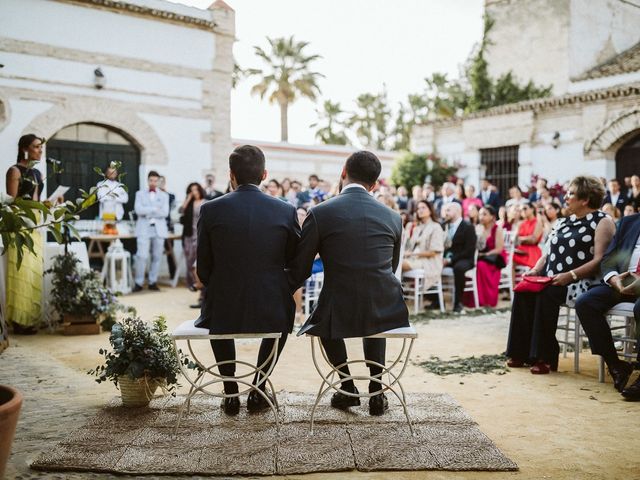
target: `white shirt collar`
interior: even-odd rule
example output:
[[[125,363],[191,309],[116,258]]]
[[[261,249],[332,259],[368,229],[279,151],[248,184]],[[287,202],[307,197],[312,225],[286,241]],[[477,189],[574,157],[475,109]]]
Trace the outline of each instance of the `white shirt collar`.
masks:
[[[343,192],[348,189],[355,188],[359,188],[367,192],[367,189],[363,186],[357,183],[351,183],[344,186],[343,185],[342,192]]]

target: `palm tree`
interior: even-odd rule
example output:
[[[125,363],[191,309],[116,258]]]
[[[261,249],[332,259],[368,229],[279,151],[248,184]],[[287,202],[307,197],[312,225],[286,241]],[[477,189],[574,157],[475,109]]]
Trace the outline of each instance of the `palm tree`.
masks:
[[[315,136],[324,144],[341,145],[348,145],[348,139],[344,131],[337,131],[334,126],[343,126],[344,124],[340,117],[344,112],[341,108],[338,102],[334,103],[327,99],[323,104],[323,111],[317,111],[319,117],[319,121],[309,125],[313,128],[319,126],[321,122],[325,125],[317,129]]]
[[[310,64],[321,57],[317,55],[308,55],[303,51],[310,43],[302,41],[297,43],[292,36],[288,38],[267,38],[270,48],[268,52],[257,46],[253,47],[255,52],[263,61],[266,65],[265,69],[250,69],[246,71],[247,76],[259,75],[262,79],[250,89],[252,94],[259,94],[262,100],[268,93],[269,104],[277,103],[280,108],[281,130],[281,142],[288,142],[288,106],[300,97],[305,97],[314,101],[321,92],[317,84],[318,79],[325,76],[310,70]]]
[[[365,93],[358,96],[356,100],[356,111],[352,113],[347,122],[348,127],[355,129],[355,133],[363,146],[369,148],[384,149],[386,145],[389,132],[389,122],[391,118],[391,112],[388,106],[386,90],[378,94]]]

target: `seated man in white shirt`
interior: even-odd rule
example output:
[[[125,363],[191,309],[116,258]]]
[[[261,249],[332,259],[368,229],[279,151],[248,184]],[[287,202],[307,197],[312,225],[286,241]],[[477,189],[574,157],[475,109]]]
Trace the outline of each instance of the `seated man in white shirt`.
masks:
[[[102,220],[105,213],[115,214],[115,219],[118,221],[122,220],[124,213],[124,206],[129,200],[128,194],[121,183],[118,180],[118,171],[114,168],[109,166],[104,174],[106,178],[98,183],[96,193],[99,204],[99,215]]]
[[[630,302],[635,304],[633,311],[636,324],[636,333],[640,331],[640,213],[623,218],[618,225],[616,233],[603,258],[602,267],[603,283],[592,288],[579,297],[575,306],[578,317],[588,338],[593,354],[601,355],[607,365],[614,382],[614,386],[627,400],[640,401],[640,375],[629,387],[625,388],[633,369],[632,365],[619,359],[605,315],[607,311],[620,302]]]

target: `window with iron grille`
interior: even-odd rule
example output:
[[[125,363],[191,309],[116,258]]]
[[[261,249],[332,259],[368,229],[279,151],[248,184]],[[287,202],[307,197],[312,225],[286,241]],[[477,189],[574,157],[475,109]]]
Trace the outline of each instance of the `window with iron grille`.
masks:
[[[487,178],[493,185],[496,185],[503,199],[507,197],[509,188],[514,185],[518,185],[518,155],[519,145],[509,146],[496,148],[480,149],[483,178]]]

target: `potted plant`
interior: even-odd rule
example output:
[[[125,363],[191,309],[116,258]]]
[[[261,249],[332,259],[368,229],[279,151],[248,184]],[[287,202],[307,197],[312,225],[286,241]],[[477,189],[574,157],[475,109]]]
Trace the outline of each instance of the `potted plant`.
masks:
[[[72,253],[54,257],[53,266],[45,273],[51,273],[53,286],[50,302],[55,311],[62,317],[62,321],[67,325],[85,324],[86,325],[100,323],[103,329],[110,330],[116,319],[117,312],[126,308],[118,302],[116,295],[109,289],[103,286],[102,280],[97,272],[91,270],[81,271],[78,268],[79,259]]]
[[[12,387],[0,385],[0,478],[4,478],[4,472],[11,450],[11,446],[15,432],[21,406],[22,402],[22,395]]]
[[[109,380],[120,387],[123,405],[135,407],[147,405],[158,387],[174,394],[181,362],[189,368],[198,368],[179,349],[177,353],[174,344],[168,332],[164,317],[156,317],[151,324],[136,317],[128,317],[113,325],[109,340],[113,350],[100,349],[99,353],[105,357],[105,363],[88,372],[91,375],[95,375],[98,383]]]

